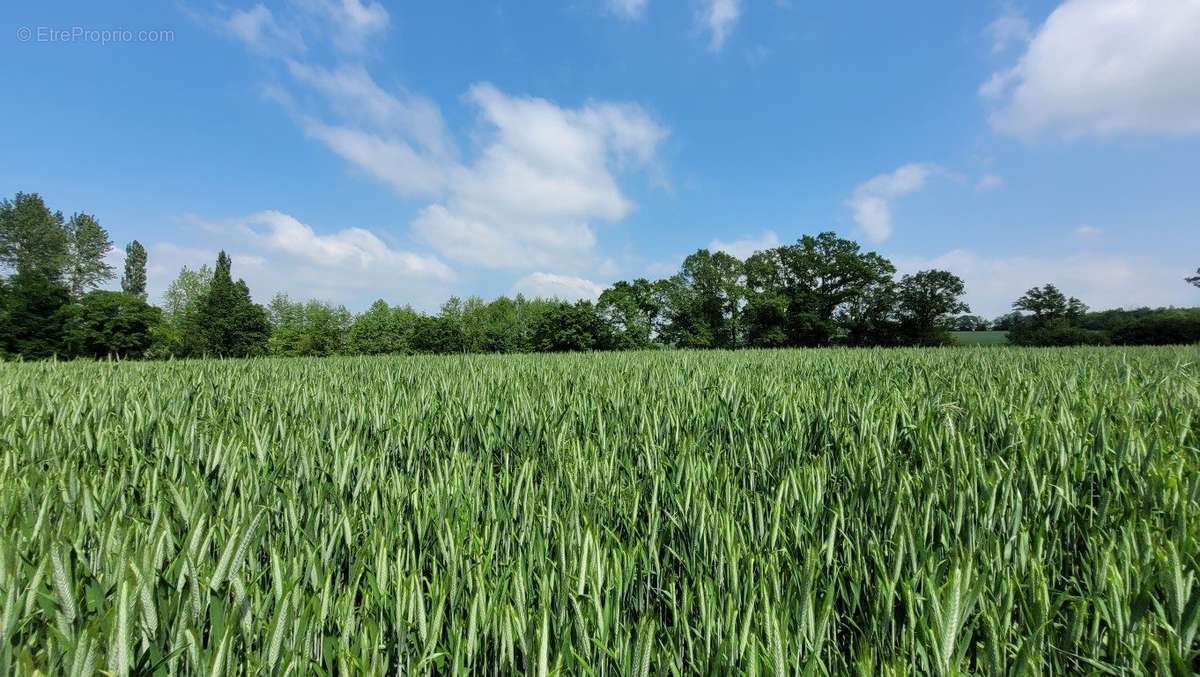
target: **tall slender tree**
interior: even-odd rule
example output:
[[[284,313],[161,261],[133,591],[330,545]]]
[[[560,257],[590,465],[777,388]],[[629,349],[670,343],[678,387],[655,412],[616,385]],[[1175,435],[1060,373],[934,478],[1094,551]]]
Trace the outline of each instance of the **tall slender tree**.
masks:
[[[242,279],[232,279],[230,256],[221,251],[207,292],[196,311],[187,318],[188,324],[184,337],[186,354],[226,357],[243,357],[263,354],[266,350],[271,327],[266,311],[252,301],[248,287]]]
[[[134,240],[127,245],[125,250],[126,254],[124,266],[124,272],[121,282],[122,291],[135,296],[144,301],[147,297],[146,289],[147,273],[146,275],[147,253],[139,241]]]
[[[84,213],[75,213],[65,225],[68,246],[67,263],[65,273],[66,281],[73,297],[78,298],[113,277],[113,267],[106,262],[105,258],[112,248],[112,243],[107,232],[92,215]]]

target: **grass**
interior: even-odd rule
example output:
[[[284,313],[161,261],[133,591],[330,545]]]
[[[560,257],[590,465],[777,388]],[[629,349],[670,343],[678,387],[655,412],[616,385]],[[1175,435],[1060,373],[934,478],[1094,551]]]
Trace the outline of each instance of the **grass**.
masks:
[[[1002,350],[851,350],[390,358],[0,365],[0,674],[491,674],[958,674],[1182,674],[1199,668],[1200,352],[1193,348]]]
[[[961,345],[1008,345],[1008,331],[952,331],[950,333],[957,343]]]

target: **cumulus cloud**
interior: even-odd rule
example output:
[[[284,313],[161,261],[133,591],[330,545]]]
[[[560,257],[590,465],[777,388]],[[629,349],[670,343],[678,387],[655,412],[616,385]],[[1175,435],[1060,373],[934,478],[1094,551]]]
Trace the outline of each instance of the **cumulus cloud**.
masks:
[[[554,298],[570,301],[583,300],[596,300],[604,290],[604,286],[585,278],[544,272],[534,272],[519,279],[512,288],[511,293],[515,295],[519,293],[529,297]]]
[[[1010,311],[1012,302],[1031,287],[1053,282],[1066,294],[1076,296],[1094,308],[1157,306],[1169,304],[1193,305],[1186,285],[1180,283],[1179,268],[1133,255],[1085,252],[1053,257],[1030,256],[988,257],[968,250],[956,249],[934,257],[891,256],[900,274],[932,268],[948,270],[962,277],[966,284],[967,292],[965,299],[975,313],[991,318]]]
[[[608,0],[607,3],[610,11],[620,17],[627,19],[637,19],[644,15],[649,0]]]
[[[292,50],[255,50],[269,56],[281,75],[267,89],[267,94],[285,108],[305,134],[358,170],[390,187],[400,197],[425,201],[409,226],[411,237],[441,258],[471,266],[572,275],[604,267],[605,261],[596,251],[598,223],[623,220],[635,207],[618,180],[632,173],[644,172],[653,180],[662,180],[657,150],[670,132],[637,103],[589,100],[570,107],[543,98],[507,93],[485,81],[472,85],[461,100],[477,114],[469,147],[460,148],[436,101],[401,87],[380,85],[356,55],[370,38],[388,29],[389,17],[378,3],[359,0],[294,0],[290,14],[281,19],[262,7],[243,20],[243,42],[281,27],[293,27],[344,52],[332,67]],[[264,212],[256,217],[264,230],[257,242],[283,246],[285,240],[298,242],[288,255],[301,256],[299,248],[326,257],[353,243],[357,255],[377,256],[377,250],[358,233],[338,232],[334,244],[320,239],[282,219],[283,214]],[[621,0],[619,9],[633,15],[645,10],[646,0]],[[397,258],[392,263],[408,265],[429,261]]]
[[[900,167],[894,171],[876,176],[857,186],[847,204],[852,210],[854,219],[865,235],[871,241],[877,243],[887,240],[893,234],[891,204],[896,199],[921,190],[930,177],[941,170],[937,166],[923,163],[912,163]]]
[[[722,49],[740,17],[742,9],[740,0],[702,0],[697,14],[697,21],[700,28],[709,34],[709,50],[716,52]]]
[[[275,210],[266,210],[245,216],[227,219],[206,219],[196,216],[187,216],[185,220],[229,249],[235,268],[235,276],[244,277],[259,301],[279,290],[297,296],[353,303],[361,300],[364,294],[382,295],[427,307],[446,292],[455,275],[451,268],[435,256],[394,248],[372,230],[351,227],[329,232],[320,232],[291,215]],[[164,289],[182,266],[213,265],[216,249],[179,247],[168,243],[158,243],[150,248],[148,275],[151,279],[151,291]]]
[[[722,251],[744,260],[756,252],[761,251],[779,246],[780,242],[776,233],[771,230],[766,230],[756,237],[747,237],[727,242],[717,239],[712,240],[707,247],[712,251]]]
[[[1066,0],[1039,27],[1016,64],[993,74],[980,88],[981,94],[997,102],[989,121],[997,132],[1026,137],[1047,133],[1070,136],[1128,133],[1200,134],[1200,38],[1200,3],[1195,0]]]

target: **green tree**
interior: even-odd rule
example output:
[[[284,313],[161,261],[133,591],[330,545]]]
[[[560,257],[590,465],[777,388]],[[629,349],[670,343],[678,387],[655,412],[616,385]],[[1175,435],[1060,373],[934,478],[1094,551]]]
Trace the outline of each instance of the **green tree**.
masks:
[[[1043,321],[1066,318],[1071,307],[1071,300],[1078,304],[1078,300],[1073,298],[1069,299],[1054,285],[1049,283],[1041,287],[1034,287],[1025,292],[1018,300],[1013,303],[1013,308],[1031,313],[1035,321]]]
[[[369,309],[354,319],[347,333],[347,353],[368,355],[410,353],[410,338],[418,316],[411,308],[405,307],[392,308],[383,299],[374,302]]]
[[[75,213],[65,225],[68,246],[65,273],[66,281],[73,297],[78,298],[88,291],[94,289],[113,277],[113,267],[106,262],[105,258],[112,248],[112,243],[107,232],[92,215],[84,213]]]
[[[601,350],[607,347],[606,327],[592,303],[588,301],[579,301],[573,304],[565,301],[555,302],[539,319],[534,334],[534,348],[541,352],[568,352]]]
[[[324,356],[342,353],[346,348],[347,335],[353,318],[343,306],[329,304],[314,300],[303,302],[292,301],[286,294],[277,294],[268,306],[267,311],[272,329],[268,346],[270,354],[290,356]]]
[[[951,342],[947,331],[950,317],[958,313],[969,312],[969,306],[960,300],[965,291],[965,285],[962,279],[950,272],[941,270],[929,270],[903,276],[898,285],[896,294],[898,318],[905,335],[905,343],[921,345],[941,345]]]
[[[248,287],[242,279],[232,280],[230,257],[223,251],[219,253],[211,284],[195,312],[188,316],[183,339],[183,353],[194,356],[243,357],[264,354],[271,331],[266,311],[252,301]]]
[[[597,303],[597,309],[602,319],[609,326],[615,349],[626,350],[644,349],[653,346],[653,340],[662,312],[662,298],[653,283],[642,277],[630,282],[618,281],[601,294]]]
[[[64,344],[71,355],[101,358],[111,356],[126,358],[140,358],[146,355],[153,342],[153,330],[161,320],[161,311],[136,296],[124,292],[102,291],[91,291],[64,308]]]
[[[63,343],[63,309],[70,301],[69,289],[57,279],[52,279],[34,267],[21,270],[11,277],[8,284],[7,325],[4,329],[5,351],[29,359],[42,359],[57,355],[66,356]]]
[[[790,345],[811,346],[829,343],[836,328],[835,317],[849,304],[872,292],[877,286],[889,283],[896,270],[891,262],[874,252],[862,252],[857,242],[837,237],[834,232],[824,232],[814,236],[805,235],[797,243],[755,253],[745,263],[746,283],[749,295],[768,293],[786,299],[788,320],[785,325]]]
[[[138,240],[134,240],[127,245],[125,250],[126,254],[124,265],[124,273],[120,283],[123,292],[136,296],[144,301],[147,297],[146,287],[147,279],[146,267],[147,263],[147,252]]]
[[[61,212],[51,212],[38,194],[17,193],[13,199],[0,202],[0,265],[16,272],[27,271],[36,272],[50,281],[61,280],[67,266],[69,251],[68,237]]]

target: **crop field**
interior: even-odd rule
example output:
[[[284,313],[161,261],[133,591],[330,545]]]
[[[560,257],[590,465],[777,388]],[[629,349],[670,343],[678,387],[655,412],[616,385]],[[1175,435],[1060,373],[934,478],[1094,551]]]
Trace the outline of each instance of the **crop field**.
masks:
[[[1180,674],[1200,669],[1200,349],[952,349],[622,353],[560,356],[463,356],[0,365],[0,674],[654,674]]]

